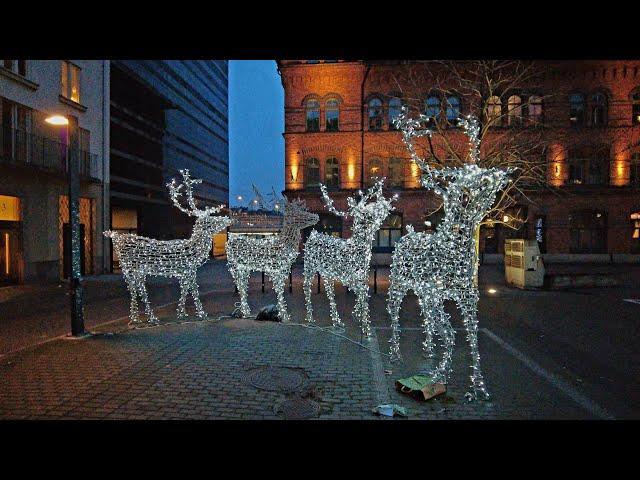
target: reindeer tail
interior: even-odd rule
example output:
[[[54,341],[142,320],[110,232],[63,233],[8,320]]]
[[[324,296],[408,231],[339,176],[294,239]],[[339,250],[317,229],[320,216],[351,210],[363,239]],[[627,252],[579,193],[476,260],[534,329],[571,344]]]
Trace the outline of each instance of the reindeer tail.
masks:
[[[103,232],[103,235],[108,238],[114,238],[118,233],[119,232],[110,231],[112,230],[108,230]]]

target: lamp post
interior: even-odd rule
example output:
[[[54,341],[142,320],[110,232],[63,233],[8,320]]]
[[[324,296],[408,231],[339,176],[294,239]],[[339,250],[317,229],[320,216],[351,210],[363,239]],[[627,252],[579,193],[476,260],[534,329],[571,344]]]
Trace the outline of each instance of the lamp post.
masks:
[[[66,141],[65,155],[69,176],[69,187],[68,191],[69,203],[69,217],[71,248],[71,259],[70,280],[69,284],[71,305],[71,333],[74,338],[85,335],[83,311],[83,291],[81,273],[81,251],[82,245],[80,234],[79,191],[80,191],[78,139],[77,128],[71,131],[68,118],[60,115],[53,115],[44,120],[49,124],[65,127]]]

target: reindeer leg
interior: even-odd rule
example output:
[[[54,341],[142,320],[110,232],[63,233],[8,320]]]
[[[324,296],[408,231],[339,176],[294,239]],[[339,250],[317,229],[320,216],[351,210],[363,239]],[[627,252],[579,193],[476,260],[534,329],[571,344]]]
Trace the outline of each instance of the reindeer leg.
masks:
[[[451,361],[453,349],[455,342],[455,331],[450,322],[450,315],[445,312],[444,307],[444,302],[442,298],[438,298],[436,302],[434,302],[433,311],[438,329],[439,335],[443,339],[444,350],[442,359],[437,369],[439,378],[446,384],[451,368]]]
[[[305,320],[309,323],[314,323],[313,317],[312,296],[311,292],[313,273],[305,269],[304,272],[304,278],[303,287],[305,299],[306,311],[306,316]]]
[[[433,336],[434,325],[433,324],[435,319],[431,318],[432,312],[431,305],[431,301],[426,299],[423,297],[418,297],[418,301],[422,316],[423,316],[423,332],[425,335],[425,340],[422,345],[424,355],[428,358],[433,358],[435,355],[434,351]]]
[[[127,287],[130,293],[131,298],[130,309],[130,323],[140,323],[138,304],[138,289],[136,281],[134,277],[130,275],[125,275],[125,280],[127,284]]]
[[[340,319],[337,309],[335,298],[335,284],[333,279],[327,278],[325,280],[325,288],[330,307],[330,316],[332,320],[332,325],[334,329],[340,330],[344,330],[344,323]]]
[[[278,314],[282,322],[290,322],[290,318],[287,311],[287,307],[284,294],[286,278],[285,272],[276,272],[272,277],[273,287],[276,293],[277,297],[277,304]]]
[[[400,334],[399,313],[403,299],[406,294],[406,290],[398,287],[392,280],[389,288],[387,304],[387,310],[391,320],[392,335],[389,341],[390,345],[390,355],[393,362],[401,359],[400,344]]]
[[[147,322],[151,324],[155,324],[159,323],[158,320],[153,311],[148,297],[145,283],[147,278],[144,276],[140,276],[138,283],[139,287],[140,295],[145,304],[145,313],[147,316]]]
[[[489,394],[484,383],[483,377],[480,366],[480,358],[477,340],[477,332],[478,326],[477,313],[478,291],[474,288],[470,294],[464,296],[457,302],[462,314],[467,333],[467,340],[470,346],[472,361],[471,390],[464,396],[470,401],[480,398],[485,400],[489,398]]]
[[[196,314],[199,318],[203,319],[207,319],[207,314],[204,310],[203,306],[199,297],[199,291],[196,279],[196,273],[195,271],[191,277],[189,277],[188,288],[193,300],[196,310]]]
[[[248,301],[248,288],[250,271],[242,268],[237,270],[237,285],[240,296],[240,309],[242,316],[246,318],[251,317],[251,313],[250,308]]]
[[[180,291],[180,295],[178,304],[177,309],[177,317],[180,319],[188,317],[185,306],[186,306],[186,301],[188,292],[188,288],[186,284],[186,281],[184,277],[180,277],[179,280]]]
[[[355,288],[356,298],[356,302],[354,308],[355,315],[359,320],[361,326],[362,332],[367,338],[371,337],[371,331],[369,315],[368,290],[369,290],[368,283],[360,284]]]

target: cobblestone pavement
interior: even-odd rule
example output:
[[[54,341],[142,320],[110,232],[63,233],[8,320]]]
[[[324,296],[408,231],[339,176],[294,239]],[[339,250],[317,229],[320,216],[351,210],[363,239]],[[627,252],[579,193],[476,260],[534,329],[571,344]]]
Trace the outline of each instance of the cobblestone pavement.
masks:
[[[156,310],[163,324],[153,328],[128,329],[125,319],[94,328],[94,336],[77,340],[59,339],[0,358],[0,419],[278,419],[318,407],[316,419],[383,419],[373,415],[370,410],[380,403],[393,402],[407,407],[410,419],[572,419],[601,418],[604,414],[555,376],[542,373],[499,341],[491,330],[481,330],[479,340],[486,382],[493,397],[490,402],[467,403],[464,399],[468,378],[468,354],[463,332],[458,333],[453,362],[454,374],[446,394],[428,402],[419,402],[394,391],[394,379],[422,372],[429,366],[418,350],[423,337],[418,326],[415,301],[407,301],[402,315],[407,318],[402,347],[405,357],[403,362],[390,364],[386,355],[389,336],[383,294],[373,295],[371,301],[376,338],[362,341],[358,330],[349,317],[354,298],[340,287],[337,291],[340,314],[348,325],[343,337],[324,331],[294,324],[304,319],[304,298],[297,287],[287,297],[294,323],[289,325],[244,319],[216,318],[231,311],[237,298],[229,284],[203,297],[204,305],[212,320],[177,323],[174,304]],[[250,374],[265,367],[285,368],[284,372],[304,381],[290,390],[273,391],[256,388]],[[250,302],[253,309],[274,301],[273,292],[261,294],[258,275],[252,279]],[[313,296],[315,317],[319,326],[328,327],[328,305],[324,294]],[[489,320],[480,317],[481,326]]]

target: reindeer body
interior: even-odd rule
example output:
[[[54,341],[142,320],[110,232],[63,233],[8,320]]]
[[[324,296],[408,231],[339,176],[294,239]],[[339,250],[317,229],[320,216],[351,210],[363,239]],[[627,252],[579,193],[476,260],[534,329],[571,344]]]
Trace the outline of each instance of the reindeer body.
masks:
[[[349,198],[350,214],[354,216],[353,233],[349,239],[342,239],[312,231],[304,246],[304,288],[307,311],[307,322],[313,322],[313,313],[311,297],[311,285],[314,274],[318,273],[325,279],[325,289],[330,305],[330,314],[334,328],[345,328],[338,314],[335,299],[334,282],[339,281],[356,294],[356,302],[353,315],[359,320],[363,333],[368,336],[371,332],[370,328],[368,302],[368,277],[374,236],[393,207],[391,203],[396,197],[391,200],[386,200],[382,194],[383,179],[375,184],[366,195],[362,195],[359,201]],[[326,193],[326,189],[322,186],[323,197],[328,208],[334,213],[341,216],[347,216],[347,213],[337,211]],[[377,199],[367,204],[368,199],[375,194]]]
[[[299,245],[301,238],[301,229],[314,224],[318,221],[318,215],[308,212],[304,203],[299,201],[286,202],[282,229],[278,234],[264,238],[255,238],[241,234],[230,234],[226,246],[229,269],[241,298],[241,312],[244,317],[252,316],[248,302],[248,283],[251,272],[256,271],[263,271],[272,278],[273,286],[277,296],[277,305],[279,317],[283,321],[289,321],[284,294],[286,280],[291,272],[291,268],[299,253]]]
[[[480,295],[473,279],[477,264],[475,249],[474,233],[494,202],[498,191],[506,184],[508,170],[477,167],[480,150],[477,121],[471,116],[461,122],[470,141],[470,157],[474,163],[458,168],[445,168],[433,171],[417,154],[412,142],[412,138],[431,134],[428,130],[417,130],[417,122],[407,119],[405,109],[396,124],[403,130],[404,140],[414,160],[424,173],[421,180],[424,186],[433,190],[442,197],[445,216],[434,233],[418,233],[408,226],[408,234],[402,237],[396,244],[392,259],[387,307],[392,323],[391,354],[393,359],[400,358],[400,336],[399,313],[403,297],[411,290],[416,294],[423,318],[425,338],[423,349],[428,356],[433,356],[432,336],[437,331],[445,346],[442,360],[432,372],[433,380],[445,383],[450,372],[452,352],[455,341],[455,331],[450,322],[450,315],[444,311],[444,300],[453,300],[462,314],[472,358],[471,388],[467,395],[467,399],[488,398],[481,370],[477,339],[477,303]]]
[[[185,307],[187,295],[191,294],[199,317],[204,318],[206,314],[200,301],[196,279],[197,269],[206,262],[211,246],[211,237],[231,224],[229,217],[211,215],[220,211],[222,206],[200,210],[196,209],[191,190],[191,185],[200,181],[190,179],[188,170],[181,170],[186,184],[176,187],[175,180],[169,186],[174,205],[190,215],[197,216],[191,237],[187,239],[161,241],[133,234],[105,231],[104,235],[112,239],[114,248],[120,259],[123,275],[131,295],[130,319],[135,323],[140,321],[138,309],[138,297],[144,302],[148,323],[158,323],[150,304],[145,284],[147,276],[159,276],[178,279],[181,292],[177,310],[178,318],[187,316]],[[187,189],[187,193],[191,209],[182,208],[179,203],[180,190],[185,185]]]

